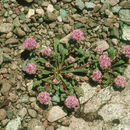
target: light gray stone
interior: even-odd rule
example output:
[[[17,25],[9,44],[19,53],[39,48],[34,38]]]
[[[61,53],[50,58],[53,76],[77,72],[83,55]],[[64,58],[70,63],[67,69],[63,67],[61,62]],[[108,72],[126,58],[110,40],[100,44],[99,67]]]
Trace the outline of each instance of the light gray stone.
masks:
[[[96,5],[94,3],[90,2],[85,2],[85,7],[88,9],[94,9]]]
[[[82,118],[78,118],[72,117],[71,120],[70,126],[68,126],[72,129],[70,130],[90,130],[90,126],[89,128],[87,121],[86,123]]]
[[[15,44],[18,43],[18,40],[15,38],[12,37],[10,38],[9,39],[5,41],[5,45],[11,44]]]
[[[126,9],[121,9],[119,12],[119,16],[120,20],[128,24],[130,24],[130,10]]]
[[[11,23],[1,23],[0,26],[0,33],[8,33],[12,31],[13,31],[14,25]]]
[[[81,0],[76,0],[76,6],[81,10],[83,10],[85,6],[84,2]]]
[[[6,130],[18,130],[21,124],[21,119],[22,118],[18,117],[17,118],[10,121],[7,125],[5,129]]]
[[[130,26],[126,25],[125,24],[122,28],[122,39],[126,41],[130,41]]]
[[[66,43],[67,44],[71,38],[71,34],[69,34],[67,35],[60,40],[61,43]]]
[[[44,15],[44,11],[41,7],[40,9],[36,9],[36,13],[40,15]]]
[[[125,105],[121,104],[115,104],[109,103],[111,104],[108,104],[102,107],[103,108],[99,110],[98,114],[102,116],[105,122],[106,121],[111,121],[115,119],[119,119],[119,120],[124,117],[127,116],[127,107],[126,109]]]
[[[35,118],[36,116],[37,118],[37,112],[36,111],[32,109],[28,109],[28,112],[30,116]]]
[[[12,87],[11,84],[10,84],[6,81],[7,82],[3,82],[2,85],[1,92],[2,94],[7,96],[9,92],[9,91],[11,88]]]
[[[49,4],[47,8],[47,12],[53,12],[55,10],[52,4]]]
[[[73,130],[69,127],[66,127],[62,126],[57,129],[55,130]]]
[[[106,102],[110,100],[112,95],[111,96],[111,92],[109,88],[106,88],[101,90],[96,94],[98,95],[95,96],[86,103],[84,107],[84,113],[95,112],[102,106],[100,105],[106,104],[104,103],[108,103]]]
[[[28,14],[27,13],[26,18],[29,18],[35,14],[35,10],[33,9],[29,9]]]
[[[0,48],[0,66],[3,62],[3,52]]]
[[[35,119],[33,119],[29,121],[28,125],[27,129],[28,128],[27,130],[45,130],[44,126],[42,124],[39,120]]]
[[[57,121],[57,120],[62,118],[66,116],[67,115],[62,109],[62,108],[58,106],[55,106],[51,108],[48,113],[47,117],[48,121],[52,122]]]
[[[109,44],[104,40],[98,40],[98,41],[94,43],[97,47],[95,47],[100,49],[101,47],[104,52],[106,50],[109,49]]]
[[[27,113],[27,109],[26,108],[22,108],[19,112],[18,115],[22,118],[24,118],[25,117]]]
[[[87,83],[83,83],[81,86],[82,90],[83,88],[84,96],[79,98],[81,104],[85,103],[87,101],[91,98],[96,94],[96,88],[92,87]]]

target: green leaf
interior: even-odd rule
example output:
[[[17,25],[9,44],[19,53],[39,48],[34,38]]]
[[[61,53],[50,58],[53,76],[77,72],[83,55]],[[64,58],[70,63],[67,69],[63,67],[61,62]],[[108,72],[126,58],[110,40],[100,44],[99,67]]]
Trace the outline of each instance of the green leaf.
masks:
[[[59,103],[60,102],[60,98],[58,94],[56,94],[52,97],[52,101],[55,102]]]
[[[113,60],[115,58],[115,54],[116,52],[114,48],[112,47],[111,46],[108,50],[108,53],[111,59]]]
[[[119,66],[120,66],[126,63],[124,62],[126,61],[120,60],[113,65],[112,66],[112,67]]]
[[[84,93],[82,88],[78,87],[74,87],[76,94],[76,95],[81,96],[83,96]]]
[[[119,72],[119,73],[123,73],[125,69],[121,67],[115,67],[117,68],[113,68],[113,70]]]
[[[58,48],[57,47],[59,43],[59,39],[55,38],[54,39],[54,50],[57,54],[57,50]]]

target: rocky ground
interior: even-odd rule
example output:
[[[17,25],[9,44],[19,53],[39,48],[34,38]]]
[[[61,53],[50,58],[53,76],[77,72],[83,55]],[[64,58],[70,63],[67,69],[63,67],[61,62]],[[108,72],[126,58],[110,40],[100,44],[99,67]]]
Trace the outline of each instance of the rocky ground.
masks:
[[[0,130],[55,130],[53,129],[62,130],[130,130],[130,80],[128,86],[121,92],[113,90],[112,86],[102,89],[94,88],[85,82],[81,86],[85,93],[84,97],[79,98],[82,105],[82,111],[76,113],[69,116],[58,106],[55,106],[47,110],[38,105],[36,99],[36,93],[32,89],[33,81],[27,80],[24,79],[21,69],[22,60],[21,59],[21,54],[23,50],[22,44],[26,37],[32,37],[36,39],[40,46],[51,45],[53,37],[60,37],[62,42],[67,42],[67,36],[74,28],[82,28],[86,36],[85,40],[81,42],[82,46],[86,48],[92,45],[102,46],[107,49],[111,43],[115,46],[121,44],[126,44],[130,42],[130,0],[1,0],[0,3],[0,70]],[[130,78],[130,67],[129,65],[124,73],[126,77]]]

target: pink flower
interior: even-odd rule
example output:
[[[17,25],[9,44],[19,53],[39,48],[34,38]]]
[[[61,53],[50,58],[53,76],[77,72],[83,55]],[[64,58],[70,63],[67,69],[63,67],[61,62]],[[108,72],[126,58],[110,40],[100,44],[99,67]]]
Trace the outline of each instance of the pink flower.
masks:
[[[55,78],[54,77],[53,82],[56,84],[58,84],[60,81]]]
[[[71,77],[73,76],[73,73],[70,73],[66,74],[66,76]]]
[[[99,59],[100,67],[103,69],[105,69],[109,67],[110,65],[111,67],[111,61],[109,57],[104,55],[105,56],[100,56],[100,61]]]
[[[47,47],[43,49],[42,48],[41,52],[43,55],[50,56],[52,54],[52,50],[49,48]]]
[[[98,54],[102,54],[103,52],[103,48],[96,47],[94,51]]]
[[[77,100],[76,96],[68,96],[64,102],[67,107],[70,108],[74,108],[79,105],[78,98]]]
[[[130,45],[127,45],[123,47],[122,52],[125,56],[130,58]]]
[[[101,80],[102,76],[102,73],[98,70],[96,71],[94,71],[92,75],[92,77],[93,81],[97,81]]]
[[[26,68],[25,68],[27,73],[30,74],[35,74],[37,69],[37,68],[36,64],[30,63],[29,62],[26,66]]]
[[[121,87],[122,88],[126,86],[127,84],[125,77],[121,76],[118,77],[114,80],[115,84],[117,87]]]
[[[79,29],[75,29],[77,30],[73,30],[71,33],[71,35],[72,39],[77,40],[83,40],[84,38],[84,33]]]
[[[23,44],[24,48],[27,50],[31,50],[35,48],[37,44],[38,43],[34,40],[36,39],[30,38],[26,38],[26,39]]]
[[[80,82],[80,77],[78,76],[76,76],[75,79],[77,82]]]
[[[51,98],[49,93],[47,92],[43,92],[39,93],[39,95],[37,96],[37,100],[42,104],[48,104],[50,102]]]
[[[67,62],[70,63],[71,63],[75,62],[75,58],[74,58],[71,56],[70,55],[68,59],[67,57]]]

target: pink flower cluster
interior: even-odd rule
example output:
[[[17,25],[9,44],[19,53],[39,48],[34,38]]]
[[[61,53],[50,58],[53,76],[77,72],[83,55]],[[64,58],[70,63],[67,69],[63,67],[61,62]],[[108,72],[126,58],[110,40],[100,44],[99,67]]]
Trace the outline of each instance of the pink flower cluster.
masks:
[[[77,100],[76,96],[68,96],[64,102],[67,107],[70,108],[74,108],[79,105],[78,98]]]
[[[47,92],[43,92],[39,93],[39,95],[37,96],[37,100],[42,104],[48,104],[51,100],[50,94]]]
[[[125,77],[121,76],[118,77],[114,80],[115,84],[117,87],[121,87],[122,88],[126,86],[127,84]]]
[[[50,56],[52,54],[52,50],[49,48],[47,47],[43,49],[42,48],[41,52],[43,55]]]
[[[105,69],[109,67],[110,65],[111,67],[111,60],[108,56],[102,55],[104,56],[100,56],[99,63],[100,63],[100,67],[103,69]]]
[[[100,81],[102,77],[102,75],[101,71],[97,70],[98,71],[94,71],[92,75],[93,82],[94,81]]]
[[[84,33],[79,29],[75,29],[77,30],[73,30],[71,33],[71,35],[72,39],[77,40],[83,40],[84,38]]]
[[[71,63],[75,62],[75,58],[74,58],[71,56],[70,55],[68,59],[67,57],[67,62],[70,63]]]
[[[27,64],[25,69],[27,73],[31,75],[31,74],[35,74],[37,69],[37,68],[36,64],[32,63],[29,63]]]
[[[122,52],[125,56],[130,58],[130,45],[127,45],[123,47]]]
[[[23,44],[24,49],[28,50],[32,50],[33,49],[37,46],[37,41],[36,43],[35,39],[31,38],[26,38],[26,39]]]

